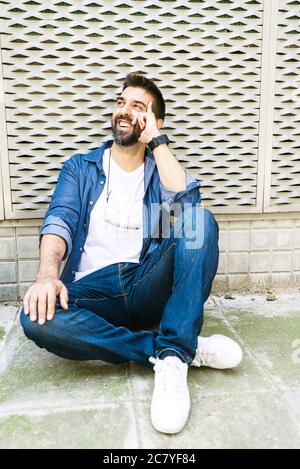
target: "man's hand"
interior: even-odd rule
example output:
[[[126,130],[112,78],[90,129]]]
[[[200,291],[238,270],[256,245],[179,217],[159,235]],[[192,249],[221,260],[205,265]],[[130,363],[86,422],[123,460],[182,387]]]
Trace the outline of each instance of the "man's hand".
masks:
[[[43,325],[47,320],[51,320],[54,316],[56,299],[59,295],[61,307],[66,310],[68,309],[68,291],[64,284],[60,280],[55,277],[48,276],[49,277],[38,278],[36,282],[29,287],[23,299],[24,312],[26,315],[30,314],[30,320],[35,322],[38,318],[38,324]]]
[[[147,144],[152,140],[152,138],[156,137],[160,134],[157,123],[156,117],[152,109],[152,101],[148,103],[147,112],[139,112],[134,118],[131,125],[135,125],[137,120],[142,131],[142,132],[139,138],[139,142]]]

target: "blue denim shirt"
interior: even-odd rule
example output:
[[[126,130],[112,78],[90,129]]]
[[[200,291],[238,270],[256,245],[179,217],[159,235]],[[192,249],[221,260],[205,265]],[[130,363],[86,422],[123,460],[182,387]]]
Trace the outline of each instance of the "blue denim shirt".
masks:
[[[89,226],[90,214],[104,187],[106,178],[102,164],[104,151],[113,144],[113,140],[108,140],[98,148],[85,154],[75,154],[63,164],[50,204],[45,216],[40,232],[40,239],[45,234],[56,234],[65,240],[67,247],[64,257],[66,262],[60,278],[66,284],[71,283],[77,270],[88,232]],[[143,213],[143,244],[140,258],[140,262],[157,247],[162,240],[162,236],[153,235],[154,230],[157,234],[157,224],[159,220],[153,220],[153,211],[150,219],[150,213],[151,204],[160,204],[167,211],[175,202],[197,204],[201,201],[199,189],[200,185],[186,170],[186,188],[178,192],[170,191],[161,183],[154,156],[147,147],[145,156],[144,175],[144,185],[145,193],[143,201],[144,208]],[[158,212],[157,216],[162,217]]]

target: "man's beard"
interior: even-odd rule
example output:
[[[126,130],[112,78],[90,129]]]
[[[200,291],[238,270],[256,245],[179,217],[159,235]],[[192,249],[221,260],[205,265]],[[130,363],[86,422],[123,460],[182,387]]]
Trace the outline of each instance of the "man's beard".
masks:
[[[141,130],[137,122],[134,127],[129,130],[127,129],[121,130],[123,129],[117,128],[117,122],[121,119],[126,121],[130,123],[131,125],[131,121],[127,118],[122,117],[124,116],[119,116],[114,119],[116,120],[111,119],[112,130],[114,141],[118,145],[127,147],[136,144],[141,134]]]

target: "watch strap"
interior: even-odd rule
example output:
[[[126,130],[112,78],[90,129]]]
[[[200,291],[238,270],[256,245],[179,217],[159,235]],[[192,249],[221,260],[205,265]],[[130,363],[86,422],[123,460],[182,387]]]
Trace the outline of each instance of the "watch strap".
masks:
[[[168,137],[166,134],[162,134],[158,136],[153,138],[148,144],[149,149],[152,151],[153,151],[153,149],[159,145],[166,143],[169,144],[170,142]]]

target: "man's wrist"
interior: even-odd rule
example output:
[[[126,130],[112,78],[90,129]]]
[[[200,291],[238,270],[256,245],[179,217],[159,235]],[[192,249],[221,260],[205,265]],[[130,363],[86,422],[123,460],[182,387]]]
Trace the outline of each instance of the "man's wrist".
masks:
[[[42,280],[46,278],[59,279],[59,273],[56,271],[51,271],[45,272],[41,271],[40,273],[39,271],[36,277],[37,282],[38,281]]]
[[[164,144],[169,144],[170,142],[168,136],[165,134],[160,134],[157,136],[152,138],[148,143],[148,148],[149,146],[150,151],[152,151],[158,146]]]
[[[147,143],[147,146],[151,141],[152,139],[157,137],[161,135],[162,134],[158,131],[156,132],[155,132],[152,134],[151,135]]]

